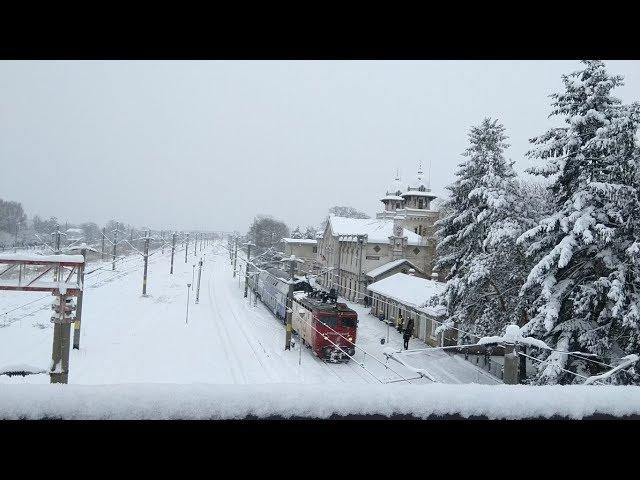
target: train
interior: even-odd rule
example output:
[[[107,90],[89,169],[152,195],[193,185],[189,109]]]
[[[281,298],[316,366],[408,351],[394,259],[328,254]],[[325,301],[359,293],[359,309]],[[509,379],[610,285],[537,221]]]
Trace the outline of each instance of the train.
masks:
[[[357,312],[350,308],[344,303],[337,302],[337,296],[322,290],[313,288],[307,279],[296,276],[292,279],[290,275],[282,269],[268,267],[263,269],[251,268],[248,284],[255,294],[272,313],[286,324],[286,307],[289,288],[293,288],[292,313],[292,329],[298,336],[301,343],[311,349],[316,356],[323,360],[334,363],[347,363],[355,353],[358,319]]]

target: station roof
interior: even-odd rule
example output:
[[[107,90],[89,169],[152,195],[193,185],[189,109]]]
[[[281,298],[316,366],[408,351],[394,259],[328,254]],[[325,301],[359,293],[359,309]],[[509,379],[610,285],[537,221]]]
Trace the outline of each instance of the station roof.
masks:
[[[346,235],[368,235],[368,243],[389,243],[389,239],[393,234],[393,219],[358,219],[334,216],[332,215],[329,219],[331,229],[333,236]],[[420,245],[422,238],[421,236],[403,227],[403,236],[407,236],[409,245]]]
[[[393,275],[371,284],[367,288],[372,292],[394,300],[405,305],[413,307],[433,316],[439,316],[445,313],[444,309],[440,307],[432,307],[427,305],[427,302],[435,295],[441,294],[444,290],[446,284],[402,273],[397,273]]]

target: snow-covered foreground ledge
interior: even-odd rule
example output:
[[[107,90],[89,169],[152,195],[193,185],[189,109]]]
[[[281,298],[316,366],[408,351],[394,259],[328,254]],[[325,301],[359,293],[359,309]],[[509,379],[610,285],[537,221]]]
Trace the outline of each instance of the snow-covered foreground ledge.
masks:
[[[309,385],[287,384],[253,385],[217,385],[131,384],[98,386],[71,385],[0,384],[0,418],[6,419],[234,419],[276,417],[329,418],[334,415],[374,415],[378,416],[411,415],[416,418],[437,418],[444,415],[458,415],[465,418],[480,416],[493,419],[548,418],[555,416],[576,419],[597,415],[609,415],[617,417],[640,414],[640,387],[557,386],[537,387],[497,385],[373,385],[369,386],[347,385]]]

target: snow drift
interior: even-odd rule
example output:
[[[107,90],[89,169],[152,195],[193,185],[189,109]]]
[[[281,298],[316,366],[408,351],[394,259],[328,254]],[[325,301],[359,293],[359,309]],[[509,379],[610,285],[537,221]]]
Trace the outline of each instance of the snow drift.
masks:
[[[440,384],[418,385],[298,385],[294,384],[260,385],[161,384],[81,385],[50,385],[15,384],[0,386],[0,419],[15,419],[232,419],[276,417],[328,418],[334,415],[411,415],[416,418],[435,418],[446,415],[458,415],[465,418],[479,416],[494,419],[548,418],[556,416],[572,419],[579,419],[595,415],[609,415],[617,417],[640,415],[640,387],[580,386],[553,386],[535,387],[520,385],[452,385]]]

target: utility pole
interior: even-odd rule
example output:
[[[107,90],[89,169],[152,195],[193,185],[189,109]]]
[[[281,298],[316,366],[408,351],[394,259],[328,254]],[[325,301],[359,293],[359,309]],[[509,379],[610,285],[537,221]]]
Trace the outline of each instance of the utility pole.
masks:
[[[252,246],[251,242],[249,242],[245,245],[247,245],[247,259],[245,271],[245,281],[244,298],[246,298],[248,294],[248,282],[249,266],[251,250],[251,246]]]
[[[286,321],[286,331],[285,346],[285,350],[290,350],[291,346],[292,324],[293,296],[294,281],[296,260],[294,255],[292,255],[289,260],[285,260],[290,262],[290,275],[291,277],[288,292],[287,298]]]
[[[195,277],[195,268],[196,264],[193,264],[192,267],[192,290],[193,288]]]
[[[146,296],[147,279],[148,263],[149,238],[149,236],[148,231],[146,237],[145,235],[144,254],[144,260],[143,287],[142,296]]]
[[[189,245],[189,233],[187,233],[186,238],[185,258],[185,265],[187,262],[187,257]]]
[[[115,269],[116,252],[117,238],[119,223],[116,223],[116,227],[113,232],[114,234],[113,239],[114,239],[113,243],[112,264],[112,271],[116,270]]]
[[[233,261],[233,277],[237,276],[236,275],[237,254],[238,244],[238,238],[236,235],[235,240],[235,245]]]
[[[78,274],[78,283],[80,284],[81,288],[80,292],[77,299],[76,315],[74,325],[73,345],[73,349],[79,349],[80,343],[81,324],[82,312],[83,297],[84,283],[84,271],[86,263],[86,247],[80,250],[84,260],[82,267],[79,267]]]
[[[171,263],[170,274],[173,274],[174,258],[175,249],[176,237],[176,233],[174,232],[172,236],[172,242],[171,259]]]
[[[102,262],[104,260],[105,244],[105,229],[103,226],[102,231],[102,239],[101,246],[102,244],[101,251],[101,258]]]
[[[195,303],[198,304],[199,302],[199,295],[201,278],[202,268],[203,263],[202,259],[200,259],[199,264],[199,273],[197,285],[196,294],[196,298]]]
[[[194,256],[198,255],[197,254],[198,235],[196,232],[194,240]]]

